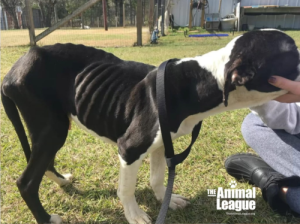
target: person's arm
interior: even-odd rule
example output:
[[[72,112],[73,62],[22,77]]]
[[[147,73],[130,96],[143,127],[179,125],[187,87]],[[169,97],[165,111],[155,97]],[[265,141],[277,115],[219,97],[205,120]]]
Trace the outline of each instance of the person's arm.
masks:
[[[254,113],[258,115],[267,126],[273,129],[281,129],[291,134],[299,134],[300,132],[300,104],[292,103],[282,103],[275,101],[270,101],[260,106],[250,108]]]
[[[300,82],[294,81],[289,80],[278,76],[274,76],[269,79],[269,83],[275,86],[285,90],[290,91],[288,93],[279,97],[275,99],[277,101],[271,101],[263,105],[251,108],[250,109],[259,116],[260,116],[264,123],[269,127],[273,129],[282,129],[292,134],[300,134],[300,103],[295,103],[300,101]]]

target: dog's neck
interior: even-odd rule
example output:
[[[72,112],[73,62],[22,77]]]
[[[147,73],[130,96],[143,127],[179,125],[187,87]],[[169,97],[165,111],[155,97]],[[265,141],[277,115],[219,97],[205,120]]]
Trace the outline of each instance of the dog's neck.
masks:
[[[176,133],[182,121],[192,115],[202,113],[218,106],[223,103],[223,96],[222,91],[219,87],[219,83],[223,82],[216,79],[212,72],[200,66],[198,60],[194,59],[174,60],[167,65],[166,72],[166,91],[167,105],[170,127],[172,132]]]
[[[232,40],[224,47],[218,50],[209,52],[203,55],[194,57],[195,58],[184,58],[178,61],[176,64],[179,64],[183,62],[192,61],[197,61],[197,62],[201,68],[205,69],[211,73],[215,78],[217,82],[218,86],[220,90],[223,90],[225,81],[224,71],[225,67],[225,64],[229,61],[231,53],[235,43],[241,36],[237,36],[239,37],[236,37]]]
[[[230,54],[226,48],[224,48],[218,51],[211,52],[207,54],[193,58],[187,58],[179,60],[174,59],[167,67],[166,72],[166,91],[168,114],[170,121],[171,132],[176,133],[181,132],[182,123],[188,123],[187,127],[190,128],[206,117],[226,111],[255,106],[260,105],[285,93],[283,91],[264,93],[254,90],[248,91],[244,86],[240,86],[230,92],[228,107],[224,107],[223,100],[224,74],[224,68],[230,56],[225,56],[226,54]],[[183,131],[184,135],[190,131]]]
[[[224,72],[225,64],[229,61],[229,57],[237,37],[230,42],[227,46],[216,51],[210,52],[201,56],[197,56],[193,58],[185,58],[171,61],[166,70],[166,85],[167,105],[171,122],[171,132],[177,132],[180,124],[183,120],[192,115],[202,113],[217,107],[223,107],[223,90],[225,81]]]
[[[229,59],[229,56],[227,60],[227,58],[224,54],[225,49],[223,47],[221,50],[215,51],[210,52],[201,56],[197,56],[193,58],[184,58],[176,62],[176,65],[179,65],[183,63],[193,61],[197,62],[200,67],[211,73],[212,76],[216,79],[219,89],[223,89],[224,83],[225,82],[224,77],[224,69],[225,65]]]

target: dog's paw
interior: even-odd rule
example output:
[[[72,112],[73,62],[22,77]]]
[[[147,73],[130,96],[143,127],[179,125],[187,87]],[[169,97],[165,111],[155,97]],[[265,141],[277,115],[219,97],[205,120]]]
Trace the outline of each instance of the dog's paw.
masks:
[[[72,174],[64,174],[62,175],[64,178],[59,177],[54,173],[50,171],[47,171],[46,170],[45,175],[53,181],[57,183],[59,186],[63,186],[71,183],[72,182],[72,178],[73,178]]]
[[[72,183],[73,175],[69,173],[67,174],[65,174],[61,175],[65,178],[64,179],[60,178],[60,181],[59,186],[64,186],[69,184]]]
[[[174,194],[172,194],[170,203],[169,207],[174,210],[178,209],[182,209],[186,207],[190,203],[187,198],[184,197],[180,195]]]
[[[125,214],[125,216],[127,220],[130,224],[151,224],[151,219],[144,211],[139,208],[137,204],[133,203],[133,204],[126,206],[124,206]]]
[[[59,215],[54,214],[52,215],[51,216],[49,222],[51,224],[62,224],[63,223],[62,220]]]
[[[180,195],[174,194],[172,194],[170,202],[169,207],[174,210],[181,208],[185,208],[190,203],[187,198],[184,197]],[[165,187],[160,187],[162,188],[157,188],[154,190],[157,200],[162,202],[164,198],[166,189]]]

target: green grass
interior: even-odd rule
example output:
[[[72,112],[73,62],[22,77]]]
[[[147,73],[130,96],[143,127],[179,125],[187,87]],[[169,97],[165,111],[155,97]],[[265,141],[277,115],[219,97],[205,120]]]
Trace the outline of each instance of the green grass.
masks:
[[[190,155],[184,163],[178,166],[174,191],[190,199],[191,205],[182,210],[168,212],[167,223],[281,223],[288,222],[299,223],[300,219],[289,217],[282,217],[273,213],[262,199],[261,192],[257,191],[255,215],[251,216],[235,215],[226,215],[226,211],[216,211],[215,198],[207,197],[207,189],[215,189],[219,187],[229,188],[228,184],[232,179],[226,172],[224,168],[224,161],[228,156],[238,152],[254,152],[245,143],[240,132],[240,127],[244,117],[249,113],[248,108],[217,115],[209,118],[204,121],[200,136],[194,146]],[[116,193],[119,171],[119,165],[116,147],[105,143],[78,129],[74,123],[64,146],[58,153],[56,159],[56,169],[62,173],[72,173],[75,178],[72,185],[61,188],[45,177],[40,185],[40,198],[46,210],[51,214],[59,214],[66,223],[126,223],[122,206]],[[26,166],[25,158],[19,142],[11,124],[1,108],[1,223],[35,223],[33,216],[22,199],[16,186],[16,181]],[[173,58],[191,57],[221,48],[233,38],[232,36],[221,38],[184,38],[183,33],[177,32],[161,38],[158,45],[141,47],[111,48],[105,48],[106,51],[113,53],[123,59],[139,61],[151,64],[158,65],[166,59]],[[158,214],[161,204],[157,202],[152,191],[149,186],[149,158],[147,158],[139,171],[136,195],[138,204],[155,220]],[[1,47],[1,79],[6,74],[17,59],[28,50],[28,47]],[[190,136],[185,136],[175,141],[176,152],[189,145]],[[300,32],[296,31],[286,32],[295,39],[298,46],[300,46]],[[237,188],[252,188],[248,184],[238,183]]]
[[[72,29],[61,28],[50,34],[38,42],[38,44],[43,45],[48,45],[57,43],[58,41],[61,43],[66,43],[71,42],[77,44],[83,43],[90,46],[113,47],[117,46],[121,47],[128,46],[133,46],[136,41],[137,32],[135,27],[109,27],[108,32],[101,28],[84,29],[84,30],[76,28]],[[1,47],[28,45],[29,43],[29,37],[27,28],[20,30],[5,30],[1,31]],[[143,27],[142,32],[144,43],[148,41],[149,37],[148,30],[146,27]],[[35,29],[35,35],[38,35],[46,29]]]

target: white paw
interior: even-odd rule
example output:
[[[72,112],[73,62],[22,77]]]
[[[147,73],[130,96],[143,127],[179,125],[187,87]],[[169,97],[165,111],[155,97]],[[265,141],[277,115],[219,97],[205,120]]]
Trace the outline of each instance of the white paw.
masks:
[[[63,179],[64,183],[68,184],[72,182],[73,178],[73,175],[69,173],[67,174],[66,174],[61,175],[65,178],[64,181]]]
[[[57,176],[52,172],[50,171],[46,171],[45,174],[46,176],[58,184],[59,186],[63,186],[71,183],[73,177],[72,174],[68,173],[70,174],[63,174],[64,179]]]
[[[50,224],[62,224],[62,220],[59,215],[54,214],[52,215],[51,216],[49,223],[50,221]]]
[[[127,220],[130,224],[151,224],[151,219],[144,211],[139,208],[135,200],[130,203],[123,204],[125,212],[125,216]]]
[[[172,194],[170,203],[169,207],[174,210],[178,209],[182,209],[186,207],[190,203],[187,198],[184,197],[180,195],[174,194]]]
[[[187,198],[184,197],[180,195],[174,194],[172,194],[169,207],[174,210],[179,209],[185,208],[190,203]],[[159,187],[161,188],[157,188],[155,192],[155,195],[158,201],[163,201],[163,199],[165,195],[166,188],[164,187]]]
[[[67,174],[63,174],[61,175],[65,178],[64,179],[60,178],[59,179],[58,185],[61,186],[61,187],[69,184],[72,183],[73,175],[69,173]]]

